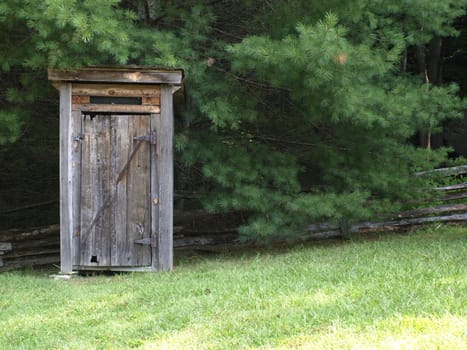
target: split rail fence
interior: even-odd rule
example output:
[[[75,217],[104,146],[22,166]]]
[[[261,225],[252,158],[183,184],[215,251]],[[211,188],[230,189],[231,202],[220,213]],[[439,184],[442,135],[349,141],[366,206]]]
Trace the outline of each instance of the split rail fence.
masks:
[[[363,234],[385,232],[401,232],[425,225],[437,223],[462,224],[467,223],[467,181],[455,185],[438,187],[434,189],[434,199],[439,205],[420,208],[398,213],[390,221],[362,222],[352,225],[346,234]],[[19,229],[0,231],[0,272],[30,266],[58,264],[60,257],[60,228],[58,224],[45,227],[27,230]],[[228,228],[230,217],[213,214],[207,214],[202,211],[190,211],[186,212],[174,212],[174,247],[176,251],[199,249],[203,250],[218,249],[224,247],[241,246],[238,242],[238,234],[234,228]],[[318,240],[342,237],[344,234],[338,226],[326,223],[307,225],[305,240]],[[457,167],[438,169],[427,172],[418,172],[416,176],[455,176],[460,179],[467,175],[467,165]],[[221,228],[218,223],[223,223]],[[231,227],[236,226],[231,222]]]

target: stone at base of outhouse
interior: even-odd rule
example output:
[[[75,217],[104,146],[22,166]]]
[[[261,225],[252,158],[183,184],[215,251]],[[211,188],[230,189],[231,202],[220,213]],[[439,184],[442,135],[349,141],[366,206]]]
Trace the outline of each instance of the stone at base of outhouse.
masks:
[[[79,273],[74,271],[70,273],[64,273],[60,272],[57,274],[55,274],[49,275],[49,278],[51,278],[55,280],[68,280],[74,277],[77,277]]]

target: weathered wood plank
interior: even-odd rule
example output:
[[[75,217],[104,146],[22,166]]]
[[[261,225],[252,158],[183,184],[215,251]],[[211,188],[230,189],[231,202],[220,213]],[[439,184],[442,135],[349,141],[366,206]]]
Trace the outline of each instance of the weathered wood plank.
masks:
[[[72,108],[77,111],[99,113],[125,113],[123,114],[138,113],[148,114],[155,113],[160,113],[160,107],[152,105],[140,105],[106,104],[73,104]]]
[[[462,204],[457,204],[445,205],[433,207],[425,208],[421,208],[405,211],[397,214],[396,218],[404,218],[419,217],[427,215],[436,214],[440,214],[452,212],[467,212],[467,204],[461,203]]]
[[[463,192],[461,193],[451,193],[439,198],[438,199],[442,201],[448,201],[462,199],[467,198],[467,193]]]
[[[84,265],[90,262],[92,251],[92,246],[94,231],[91,227],[94,218],[93,216],[97,209],[94,204],[93,197],[93,184],[96,180],[96,171],[92,168],[91,163],[97,163],[90,158],[96,158],[95,147],[96,141],[92,131],[93,129],[92,125],[93,123],[89,116],[85,116],[82,123],[82,153],[81,176],[81,181],[80,220],[81,230],[79,238],[79,258],[77,264],[80,265]]]
[[[15,259],[9,260],[5,260],[3,265],[0,269],[0,271],[7,271],[16,269],[29,266],[36,266],[54,264],[60,261],[60,254],[48,254],[50,255],[31,256],[26,258],[22,257]]]
[[[35,203],[24,205],[6,210],[0,211],[0,214],[6,214],[25,210],[30,209],[42,207],[49,206],[53,204],[59,203],[59,201],[55,199],[52,200],[44,201],[43,202]]]
[[[444,176],[451,176],[465,174],[467,173],[467,165],[463,165],[461,166],[452,167],[446,168],[441,168],[428,171],[424,171],[418,172],[414,175],[419,176],[429,175]]]
[[[192,237],[174,237],[174,249],[179,249],[191,247],[199,247],[209,245],[211,246],[214,245],[231,244],[238,240],[238,234],[234,232],[229,232],[231,233],[207,235],[200,235]]]
[[[418,218],[410,218],[398,220],[383,222],[365,222],[359,223],[352,225],[351,232],[355,233],[376,232],[380,232],[397,230],[401,228],[432,223],[439,222],[460,222],[467,221],[467,213],[460,214],[455,214],[443,216],[426,217]]]
[[[137,84],[126,85],[104,84],[93,84],[77,83],[73,84],[72,91],[73,95],[104,96],[111,96],[134,97],[160,97],[160,87],[158,86]]]
[[[58,237],[50,236],[45,236],[47,237],[43,237],[39,238],[41,239],[20,241],[12,243],[12,249],[6,252],[7,255],[12,254],[17,251],[21,251],[24,250],[26,251],[31,250],[42,247],[58,246],[60,241],[56,238]]]
[[[0,242],[0,251],[8,251],[12,249],[12,243],[8,242]]]
[[[61,266],[61,271],[69,274],[72,270],[72,237],[73,233],[72,229],[73,225],[72,220],[72,172],[71,165],[73,134],[71,119],[71,84],[63,82],[60,86],[60,216],[61,238],[61,252],[60,256]]]
[[[125,250],[126,243],[124,237],[126,235],[127,227],[128,204],[127,197],[128,190],[127,185],[127,177],[125,176],[118,184],[115,190],[115,197],[112,210],[113,214],[111,236],[111,266],[118,266],[124,263],[122,257]],[[116,184],[118,178],[121,171],[124,167],[128,159],[131,145],[129,131],[129,118],[126,116],[113,116],[111,120],[112,136],[112,154],[111,152],[112,175],[111,175],[113,184]]]
[[[73,133],[72,137],[71,154],[70,162],[71,184],[69,184],[70,198],[70,204],[71,206],[69,215],[71,219],[70,225],[72,245],[71,250],[72,258],[71,256],[72,264],[75,264],[79,255],[79,237],[81,229],[80,215],[81,185],[81,147],[82,119],[81,112],[73,111],[71,115],[71,129]]]
[[[37,256],[49,254],[56,254],[57,256],[57,260],[59,260],[60,248],[60,247],[56,245],[52,246],[53,247],[47,246],[44,247],[40,245],[36,247],[31,247],[28,249],[22,248],[24,249],[19,250],[15,250],[9,253],[4,255],[3,258],[5,261],[9,261],[9,259],[16,258],[35,256]]]
[[[61,70],[49,69],[48,74],[49,80],[53,80],[73,82],[107,82],[124,83],[173,84],[177,85],[182,83],[183,75],[183,71],[179,69],[170,69],[165,70],[159,69],[146,69],[131,67],[124,67],[120,68],[112,67],[90,67],[77,70],[73,70],[65,71]]]
[[[105,206],[107,198],[112,197],[113,189],[111,179],[111,157],[112,147],[110,133],[110,116],[97,116],[94,125],[97,138],[96,158],[97,162],[93,165],[97,170],[97,182],[94,188],[94,195],[97,200],[96,204],[97,210]],[[94,253],[91,255],[97,255],[97,264],[100,266],[106,266],[110,265],[111,244],[110,235],[111,207],[113,203],[110,201],[109,206],[103,210],[95,226],[94,247]]]
[[[132,257],[131,247],[128,242],[129,219],[130,201],[129,203],[130,189],[130,178],[131,164],[130,164],[124,178],[120,181],[118,196],[115,201],[119,207],[119,212],[122,218],[115,218],[116,226],[116,244],[117,250],[111,254],[116,258],[116,263],[112,266],[128,266]],[[119,124],[124,130],[121,135],[120,142],[114,155],[118,160],[118,165],[115,170],[119,173],[123,168],[128,160],[134,144],[132,140],[132,118],[124,115]],[[114,117],[118,121],[119,117]]]
[[[18,229],[14,229],[6,231],[0,231],[0,240],[4,241],[13,242],[26,240],[30,241],[44,236],[54,235],[53,236],[57,237],[57,242],[59,242],[60,230],[60,225],[58,224],[38,228],[22,229],[24,230]]]
[[[131,164],[127,175],[128,187],[128,208],[126,242],[127,245],[125,253],[126,257],[126,265],[133,266],[147,266],[151,264],[151,255],[150,246],[146,245],[136,244],[134,242],[141,239],[150,238],[150,173],[150,144],[144,141],[139,148]],[[129,133],[132,140],[135,137],[147,135],[150,133],[150,115],[136,115],[131,117],[131,122],[129,126]]]
[[[466,182],[454,185],[438,187],[436,187],[435,190],[440,191],[449,191],[458,190],[467,189],[467,182]]]
[[[98,115],[93,117],[87,116],[83,119],[83,133],[84,137],[82,149],[81,196],[81,215],[80,254],[79,265],[99,265],[106,262],[108,253],[104,241],[106,233],[105,227],[109,225],[109,209],[102,206],[110,194],[109,186],[110,186],[109,176],[110,168],[109,164],[110,142],[110,135],[109,116]]]
[[[151,247],[151,264],[153,271],[157,268],[158,254],[159,221],[159,195],[158,160],[158,149],[156,145],[150,145],[150,158],[151,166],[150,170],[151,192],[150,204],[151,208],[151,238],[158,243],[157,245]],[[160,114],[151,114],[150,119],[151,126],[151,131],[156,133],[157,137],[160,136],[158,131],[160,126]],[[160,142],[156,138],[156,144]]]
[[[159,167],[158,171],[159,187],[159,234],[158,241],[157,270],[172,270],[173,266],[173,131],[173,90],[172,86],[163,86],[161,89],[161,112],[160,125],[157,129],[158,133],[158,138],[157,147],[159,158]]]

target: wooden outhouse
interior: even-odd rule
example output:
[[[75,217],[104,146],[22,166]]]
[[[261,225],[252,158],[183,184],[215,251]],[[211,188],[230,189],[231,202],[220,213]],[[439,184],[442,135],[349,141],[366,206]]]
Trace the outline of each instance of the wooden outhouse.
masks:
[[[49,70],[49,78],[60,92],[60,214],[61,236],[61,272],[66,273],[83,270],[152,271],[172,269],[173,257],[173,93],[181,86],[183,70],[132,67],[90,67],[71,71]]]

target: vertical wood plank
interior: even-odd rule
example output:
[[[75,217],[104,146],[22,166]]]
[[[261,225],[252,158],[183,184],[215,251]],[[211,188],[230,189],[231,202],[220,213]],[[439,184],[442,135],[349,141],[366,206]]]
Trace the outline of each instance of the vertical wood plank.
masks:
[[[158,266],[158,247],[159,243],[158,241],[159,233],[159,190],[158,167],[158,151],[156,145],[150,145],[150,158],[151,166],[150,170],[151,192],[151,238],[157,242],[156,246],[151,247],[151,265],[153,270],[156,270]],[[159,136],[158,131],[160,128],[160,114],[151,114],[150,118],[151,120],[151,131],[157,134],[156,144],[159,144]]]
[[[96,216],[98,210],[103,207],[107,199],[112,195],[111,172],[111,158],[110,121],[110,115],[102,115],[95,118],[94,128],[97,140],[96,149],[96,160],[95,167],[97,171],[97,181],[95,187],[96,212],[92,215]],[[93,255],[97,255],[97,264],[100,266],[110,266],[110,249],[111,245],[110,234],[112,201],[104,208],[94,228],[95,230],[94,251]]]
[[[61,273],[72,273],[72,236],[73,232],[72,211],[72,205],[71,176],[72,172],[71,165],[72,136],[71,123],[71,83],[62,83],[60,86],[60,229],[61,227],[60,244]]]
[[[117,186],[115,190],[115,195],[113,209],[113,221],[112,234],[111,266],[125,266],[123,257],[126,245],[127,220],[128,210],[128,203],[127,196],[128,194],[127,179],[125,176]],[[128,160],[130,149],[129,120],[129,116],[112,116],[112,155],[112,178],[113,184],[115,184],[120,172],[123,168]]]
[[[134,244],[135,240],[150,238],[150,147],[150,143],[145,141],[141,144],[130,165],[127,173],[128,189],[128,214],[127,233],[126,240],[127,244],[126,251],[126,261],[131,266],[147,266],[151,264],[150,257],[151,253],[150,246],[146,245]],[[132,145],[132,150],[137,144],[131,140],[135,137],[148,135],[150,131],[150,115],[133,115],[129,124],[129,132]]]
[[[81,229],[79,253],[80,253],[78,265],[89,266],[93,252],[94,232],[94,228],[90,228],[97,210],[94,199],[94,186],[97,176],[95,166],[96,162],[96,137],[93,130],[93,121],[89,115],[83,116],[82,127],[83,132],[82,151],[81,180],[81,211],[80,215]]]
[[[122,266],[121,254],[123,242],[122,237],[125,233],[127,228],[126,223],[128,210],[127,209],[127,182],[125,177],[114,189],[115,197],[113,207],[113,216],[111,232],[111,262],[112,266]],[[129,141],[128,126],[129,118],[126,116],[112,116],[111,122],[112,148],[111,159],[112,157],[112,172],[111,176],[113,184],[116,184],[119,173],[124,166],[129,156]]]
[[[81,187],[81,151],[82,119],[80,111],[72,111],[71,122],[72,137],[71,162],[71,192],[72,190],[71,196],[72,200],[71,205],[71,216],[72,220],[71,224],[72,240],[72,264],[77,265],[79,261],[79,238],[81,229],[80,222],[80,209]]]
[[[148,238],[150,234],[150,210],[149,203],[150,199],[149,158],[149,143],[143,142],[135,154],[123,178],[117,186],[114,201],[114,223],[112,231],[112,266],[148,266],[151,262],[150,258],[151,254],[149,246],[134,244],[135,240]],[[150,119],[148,115],[133,115],[129,116],[112,116],[112,123],[112,163],[112,178],[115,183],[135,146],[134,137],[148,134],[150,130]]]
[[[110,154],[111,150],[110,137],[110,117],[101,115],[99,116],[85,116],[83,120],[83,133],[85,138],[83,142],[82,151],[81,182],[81,213],[80,260],[80,265],[87,266],[108,266],[110,263],[110,250],[111,244],[110,233],[111,225],[110,223],[111,215],[110,215],[112,203],[107,207],[103,207],[106,200],[112,194],[111,190],[110,167]],[[92,224],[98,214],[98,219],[92,227]]]
[[[157,131],[158,133],[158,140],[157,147],[159,158],[158,176],[159,182],[159,225],[158,246],[156,269],[166,271],[172,270],[173,266],[173,131],[173,105],[172,86],[168,85],[161,86],[161,111],[160,126]]]

